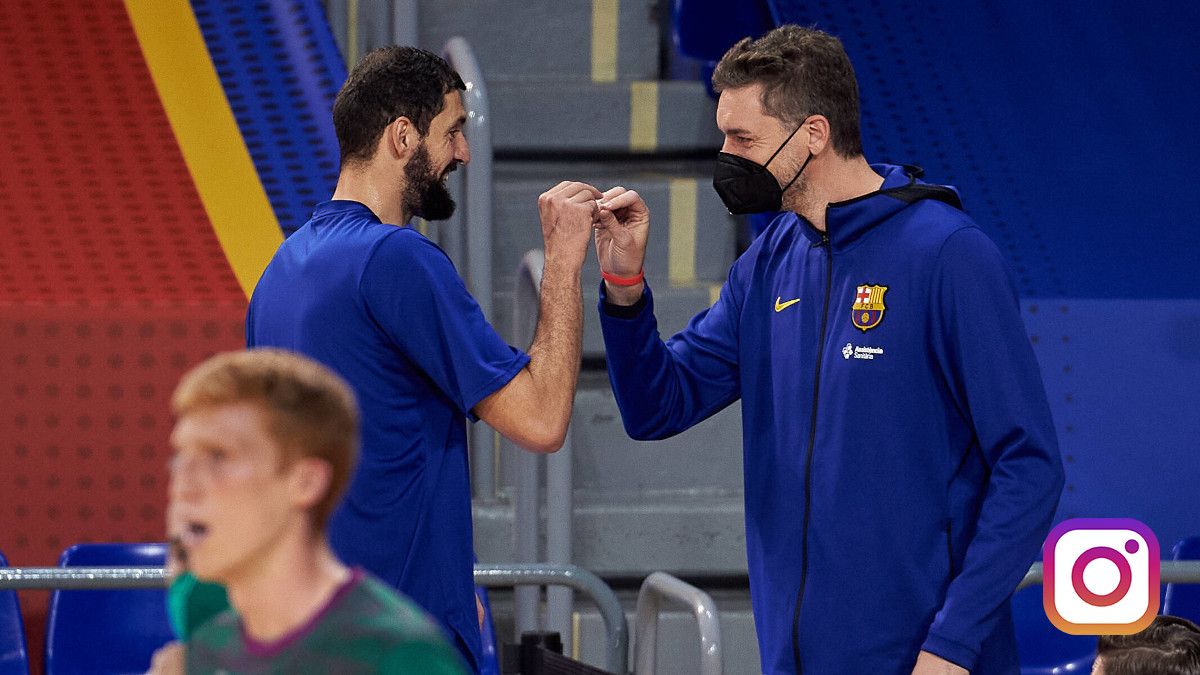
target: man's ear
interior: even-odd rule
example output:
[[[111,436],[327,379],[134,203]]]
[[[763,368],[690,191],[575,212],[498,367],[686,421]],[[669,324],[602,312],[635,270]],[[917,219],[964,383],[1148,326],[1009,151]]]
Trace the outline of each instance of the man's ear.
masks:
[[[298,507],[305,510],[310,509],[321,501],[328,494],[332,478],[332,468],[327,461],[313,457],[305,457],[295,461],[290,470],[289,487],[293,503]]]
[[[420,137],[415,126],[410,119],[405,116],[400,116],[386,127],[380,140],[391,158],[405,162],[416,148]]]
[[[810,116],[804,123],[803,128],[808,134],[808,150],[814,155],[819,155],[826,147],[830,145],[830,124],[827,118],[823,115],[817,115]]]

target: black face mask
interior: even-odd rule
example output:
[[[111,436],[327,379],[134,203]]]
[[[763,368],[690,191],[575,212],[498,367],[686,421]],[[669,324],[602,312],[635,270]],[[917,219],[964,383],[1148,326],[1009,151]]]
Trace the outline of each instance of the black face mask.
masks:
[[[811,152],[792,180],[782,188],[767,167],[800,129],[802,124],[781,145],[763,165],[730,153],[719,152],[713,180],[713,187],[731,214],[735,215],[778,211],[782,210],[782,198],[784,191],[797,180],[813,156]]]

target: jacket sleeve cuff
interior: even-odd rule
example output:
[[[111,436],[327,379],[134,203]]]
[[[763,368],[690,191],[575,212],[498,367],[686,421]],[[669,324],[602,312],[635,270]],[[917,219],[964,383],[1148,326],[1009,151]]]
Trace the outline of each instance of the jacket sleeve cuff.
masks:
[[[930,633],[923,644],[921,649],[953,663],[969,671],[974,669],[978,656],[978,651],[955,641]]]
[[[601,281],[600,288],[600,307],[603,314],[609,317],[628,320],[638,318],[648,305],[650,296],[649,285],[646,284],[642,296],[632,305],[626,306],[613,304],[608,302],[605,284]]]

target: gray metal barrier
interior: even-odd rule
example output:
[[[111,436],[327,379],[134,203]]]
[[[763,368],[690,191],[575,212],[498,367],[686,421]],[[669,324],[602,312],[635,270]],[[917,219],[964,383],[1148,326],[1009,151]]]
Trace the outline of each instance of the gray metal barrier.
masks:
[[[0,567],[0,590],[50,590],[143,589],[166,588],[167,578],[164,568],[158,567],[13,567]]]
[[[467,120],[464,130],[471,149],[471,162],[463,169],[465,185],[460,214],[450,221],[448,231],[439,234],[439,240],[451,253],[451,257],[460,263],[460,270],[469,289],[487,320],[494,320],[492,274],[493,152],[489,98],[480,67],[467,41],[460,36],[447,41],[443,49],[446,59],[462,78],[466,87],[463,98]],[[491,501],[495,499],[494,431],[484,423],[477,422],[469,427],[474,497]],[[461,265],[464,252],[465,266]]]
[[[570,587],[584,592],[596,603],[606,628],[605,669],[615,673],[628,673],[628,630],[622,608],[614,592],[593,573],[573,565],[518,564],[514,565],[475,565],[474,580],[477,585],[485,587],[515,587],[544,584]],[[0,567],[0,590],[43,590],[66,589],[76,590],[165,588],[168,579],[162,567],[90,567],[12,568]]]
[[[591,597],[599,610],[606,629],[605,658],[605,669],[614,673],[628,673],[628,646],[629,636],[624,613],[614,592],[593,573],[573,565],[518,564],[497,566],[475,565],[475,583],[486,587],[543,584],[567,586],[582,591]]]
[[[514,516],[514,558],[521,563],[542,562],[539,550],[541,528],[539,515],[543,494],[540,477],[544,461],[546,476],[545,501],[546,523],[546,543],[545,560],[553,564],[570,564],[572,559],[573,483],[572,464],[574,455],[569,431],[562,447],[555,453],[545,456],[519,450],[509,455],[516,469]],[[533,341],[540,301],[540,289],[545,263],[544,251],[532,250],[524,255],[518,268],[513,303],[514,340],[523,347]],[[551,587],[546,590],[546,629],[559,632],[563,637],[565,650],[570,651],[571,619],[574,597],[570,588]],[[538,613],[540,590],[536,588],[518,588],[514,598],[515,630],[517,636],[526,631],[541,630]]]
[[[701,646],[700,660],[701,668],[700,675],[722,675],[723,671],[719,619],[715,603],[707,593],[668,574],[661,572],[654,572],[646,578],[640,589],[637,601],[635,629],[635,674],[640,675],[652,675],[656,672],[657,628],[662,599],[670,599],[688,606],[693,612],[698,622]]]

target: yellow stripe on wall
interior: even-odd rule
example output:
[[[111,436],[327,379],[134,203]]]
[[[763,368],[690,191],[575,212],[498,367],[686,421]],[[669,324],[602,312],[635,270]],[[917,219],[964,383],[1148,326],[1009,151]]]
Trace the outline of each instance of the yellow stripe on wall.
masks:
[[[248,298],[259,277],[282,240],[282,233],[224,93],[188,0],[125,0],[126,7],[159,96],[209,219],[234,273]]]
[[[654,81],[636,81],[630,83],[630,149],[634,151],[653,152],[657,146],[658,116],[658,83]]]
[[[347,40],[346,51],[347,57],[346,61],[349,68],[353,68],[357,63],[359,59],[358,50],[358,0],[347,0]]]
[[[715,305],[719,298],[722,287],[722,285],[718,284],[714,284],[709,286],[709,300],[710,298],[709,306]]]
[[[669,219],[669,281],[672,286],[693,286],[696,280],[695,268],[697,196],[697,180],[690,178],[676,178],[670,180],[669,189],[670,214]]]
[[[596,83],[611,83],[617,81],[618,29],[619,0],[592,0],[592,32],[591,59],[592,81]]]

